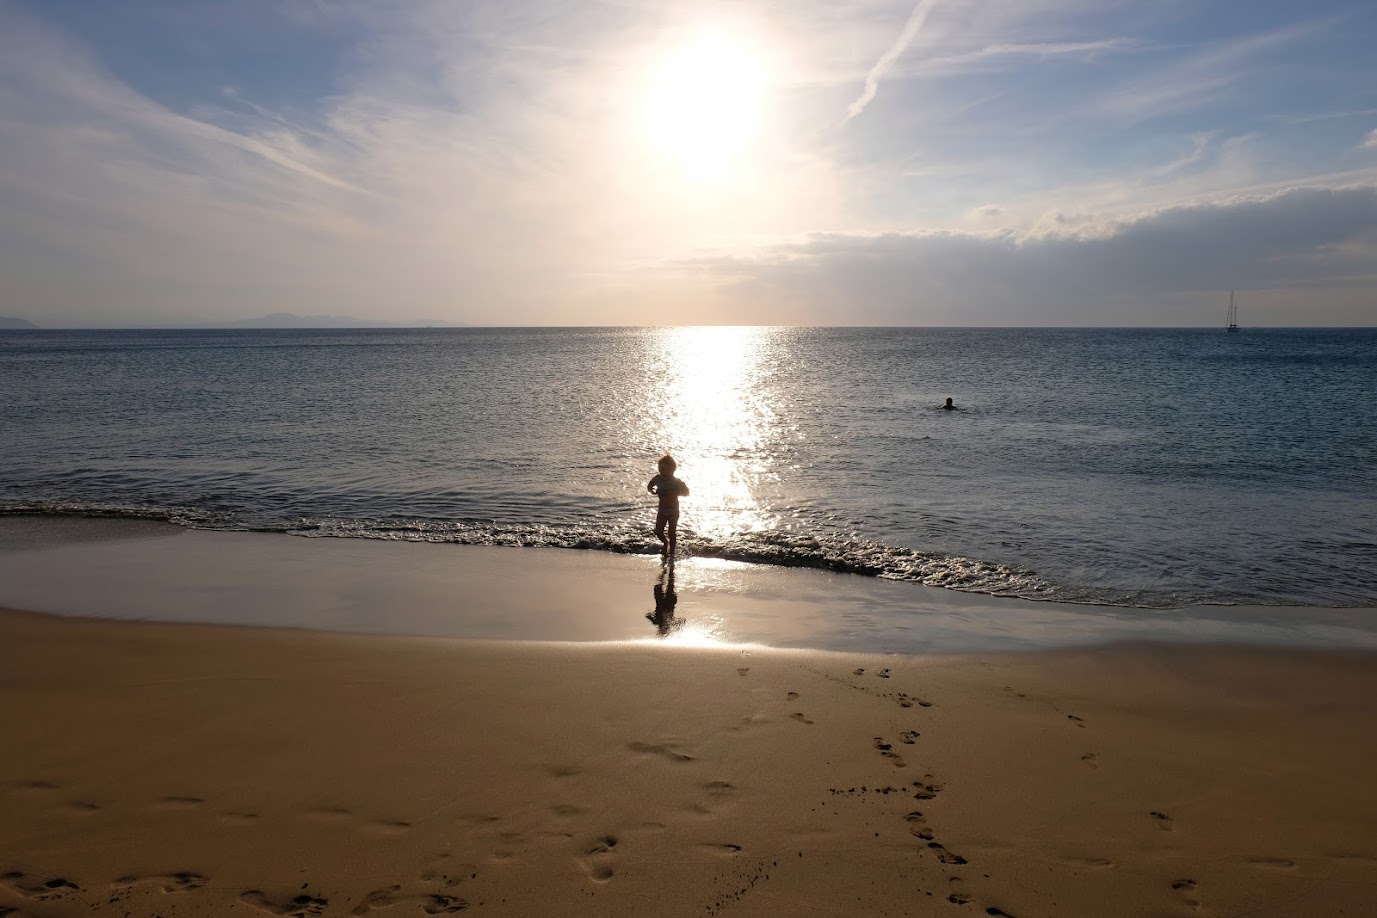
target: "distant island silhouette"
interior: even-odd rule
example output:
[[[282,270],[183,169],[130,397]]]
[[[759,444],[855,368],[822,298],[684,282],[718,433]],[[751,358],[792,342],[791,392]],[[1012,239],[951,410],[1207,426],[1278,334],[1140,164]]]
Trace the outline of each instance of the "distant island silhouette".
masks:
[[[421,319],[405,321],[362,319],[350,316],[313,315],[305,316],[283,312],[252,318],[225,321],[192,323],[188,322],[159,325],[125,324],[79,326],[84,329],[108,328],[121,329],[173,329],[196,330],[219,329],[275,329],[390,328],[421,328],[426,327],[449,328],[476,327],[468,323]],[[12,317],[0,317],[0,330],[38,329],[42,327],[22,318]]]
[[[459,323],[434,320],[391,321],[387,320],[360,319],[350,316],[332,316],[326,315],[302,316],[282,311],[255,318],[200,324],[194,327],[203,328],[402,328],[425,327],[470,327],[465,323]]]

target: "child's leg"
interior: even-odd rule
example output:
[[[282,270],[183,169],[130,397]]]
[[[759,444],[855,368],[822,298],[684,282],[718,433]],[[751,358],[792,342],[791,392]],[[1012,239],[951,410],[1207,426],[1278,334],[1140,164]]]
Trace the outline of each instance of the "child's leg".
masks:
[[[673,516],[669,521],[668,526],[668,538],[666,544],[668,553],[672,555],[674,553],[677,541],[677,516]]]
[[[657,513],[654,531],[655,535],[661,542],[663,548],[668,549],[670,545],[670,541],[666,539],[665,529],[667,521],[667,514],[662,510]]]

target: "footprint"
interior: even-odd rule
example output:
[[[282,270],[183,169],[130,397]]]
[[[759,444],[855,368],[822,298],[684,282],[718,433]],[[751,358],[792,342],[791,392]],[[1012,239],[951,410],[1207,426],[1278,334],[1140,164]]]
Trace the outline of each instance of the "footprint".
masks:
[[[728,857],[734,856],[743,850],[743,846],[732,843],[705,843],[700,846],[712,853]]]
[[[1070,714],[1066,714],[1067,718],[1078,726],[1084,728],[1085,724],[1083,718]]]
[[[589,811],[584,808],[570,804],[555,804],[549,809],[558,816],[564,817],[581,815]]]
[[[751,667],[738,667],[737,670],[738,674],[743,677],[747,675]]]
[[[582,858],[584,869],[593,880],[603,885],[613,877],[613,868],[611,868],[611,857],[617,846],[617,835],[601,835],[589,845]]]
[[[1172,883],[1172,889],[1180,894],[1182,902],[1191,908],[1196,909],[1200,908],[1201,902],[1197,896],[1197,884],[1194,880],[1188,879],[1183,879]]]
[[[875,737],[874,742],[874,748],[881,753],[881,755],[891,760],[896,767],[906,767],[906,764],[900,755],[892,751],[892,745],[886,742],[880,737]]]
[[[1164,831],[1174,831],[1174,822],[1167,814],[1157,811],[1151,811],[1150,816],[1158,821],[1158,827]]]
[[[921,734],[917,731],[913,731],[904,731],[900,733],[900,741],[906,744],[915,744],[916,740]]]
[[[423,899],[422,910],[425,914],[431,915],[456,913],[465,910],[469,907],[469,903],[464,899],[457,897],[436,894],[427,896]]]
[[[1081,761],[1085,763],[1090,769],[1098,769],[1099,767],[1097,754],[1093,753],[1088,753],[1081,756]]]
[[[67,879],[59,877],[45,879],[15,871],[0,875],[0,884],[11,889],[25,897],[42,901],[61,898],[72,892],[80,891],[80,887]]]
[[[891,671],[888,667],[880,670],[877,674],[878,678],[888,679],[891,678]]]
[[[947,898],[949,902],[959,905],[963,905],[967,904],[972,900],[973,896],[966,887],[962,878],[954,876],[949,879],[951,886],[951,891]]]
[[[724,804],[737,793],[736,785],[723,781],[712,781],[705,783],[702,787],[709,799],[704,803],[697,803],[690,806],[688,811],[701,815],[711,815],[716,807]]]
[[[790,715],[791,718],[799,721],[802,723],[809,725],[813,725],[815,723],[809,719],[801,712],[797,712]]]
[[[787,700],[793,700],[798,699],[799,695],[797,692],[789,691],[786,696]]]
[[[928,843],[928,848],[933,851],[942,863],[952,865],[963,865],[968,862],[964,857],[949,851],[939,843],[934,841]]]
[[[934,833],[927,825],[924,815],[919,811],[914,811],[905,816],[905,820],[909,823],[911,833],[924,841],[931,841],[934,837]]]
[[[289,899],[270,899],[260,890],[248,890],[239,895],[239,900],[260,910],[281,916],[290,916],[290,918],[311,918],[322,915],[328,906],[328,900],[322,897],[316,897],[301,893]]]
[[[914,782],[912,786],[916,789],[915,799],[924,800],[929,800],[935,798],[942,790],[944,785],[933,783],[933,776],[929,775],[925,775],[922,781]]]
[[[572,777],[582,773],[583,769],[577,765],[567,764],[558,764],[545,767],[547,772],[551,777],[558,778],[563,778]]]
[[[408,830],[413,827],[413,823],[407,820],[395,819],[374,820],[366,824],[368,828],[387,834],[399,834]]]
[[[1250,866],[1265,869],[1272,869],[1289,870],[1296,868],[1296,863],[1292,860],[1280,858],[1260,857],[1248,857],[1247,862]]]
[[[178,809],[195,807],[204,803],[205,799],[194,796],[188,796],[175,795],[162,798],[158,803],[159,808],[174,808]]]
[[[896,701],[901,707],[910,708],[916,705],[926,708],[933,706],[933,702],[920,699],[903,691],[895,693],[888,693],[881,696]]]
[[[862,676],[865,672],[865,668],[858,668],[853,671],[853,675],[858,676]]]
[[[694,757],[677,751],[672,744],[657,744],[641,742],[633,742],[628,744],[627,748],[634,752],[658,755],[675,763],[685,763],[694,761]]]
[[[1110,869],[1116,866],[1116,862],[1107,859],[1099,858],[1086,858],[1070,857],[1065,859],[1067,863],[1078,866],[1095,869]]]
[[[586,850],[581,862],[586,873],[596,882],[603,883],[610,881],[614,875],[614,870],[611,862],[614,850],[618,844],[618,839],[612,835],[603,835],[594,840]]]
[[[373,891],[367,894],[357,907],[351,913],[360,916],[376,908],[382,909],[397,903],[397,895],[401,889],[401,885],[394,885],[385,889]]]
[[[194,872],[184,871],[157,878],[163,880],[162,891],[170,894],[191,891],[203,888],[208,884],[208,877]]]
[[[102,808],[96,803],[85,801],[75,801],[66,805],[68,809],[75,811],[77,813],[84,815],[92,813]]]
[[[608,835],[598,838],[586,854],[590,855],[604,853],[608,853],[617,846],[618,842],[617,837]]]

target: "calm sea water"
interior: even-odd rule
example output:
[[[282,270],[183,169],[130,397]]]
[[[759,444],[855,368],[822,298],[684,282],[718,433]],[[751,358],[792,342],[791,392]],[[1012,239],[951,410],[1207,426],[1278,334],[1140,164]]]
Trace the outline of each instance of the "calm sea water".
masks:
[[[769,564],[812,566],[1000,595],[1151,607],[1204,603],[1377,606],[1377,330],[1072,330],[679,328],[675,329],[425,329],[394,331],[133,331],[0,333],[0,511],[147,516],[204,528],[277,530],[310,535],[653,552],[653,498],[643,489],[662,450],[672,451],[691,490],[680,525],[683,552]],[[950,395],[960,411],[936,409]]]

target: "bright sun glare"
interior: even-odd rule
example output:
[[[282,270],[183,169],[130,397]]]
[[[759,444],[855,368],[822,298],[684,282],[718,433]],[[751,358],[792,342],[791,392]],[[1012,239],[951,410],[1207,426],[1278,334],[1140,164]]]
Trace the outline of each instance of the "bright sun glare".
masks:
[[[686,327],[661,329],[656,336],[657,352],[649,376],[661,382],[650,398],[657,407],[654,427],[647,439],[677,456],[693,493],[684,525],[695,533],[720,540],[740,533],[770,529],[776,522],[760,508],[753,493],[754,481],[762,474],[761,461],[775,435],[777,406],[765,378],[773,336],[771,330],[741,327]]]
[[[652,144],[668,159],[678,165],[689,178],[708,183],[721,183],[734,177],[757,134],[762,112],[766,73],[762,56],[727,34],[707,34],[677,48],[663,60],[649,85],[645,100],[645,126]]]

